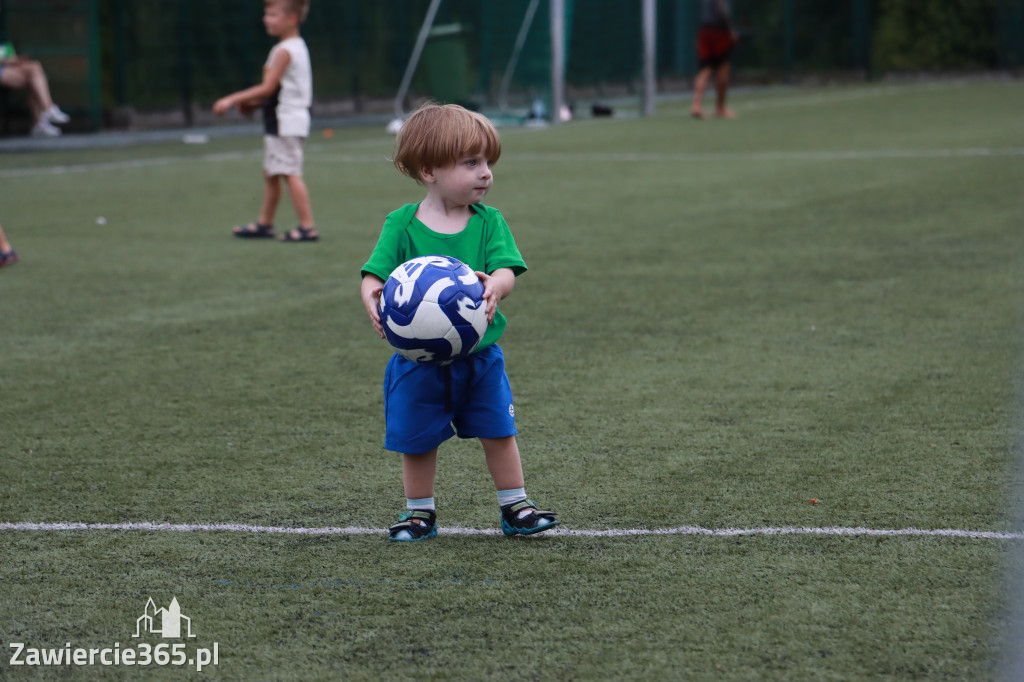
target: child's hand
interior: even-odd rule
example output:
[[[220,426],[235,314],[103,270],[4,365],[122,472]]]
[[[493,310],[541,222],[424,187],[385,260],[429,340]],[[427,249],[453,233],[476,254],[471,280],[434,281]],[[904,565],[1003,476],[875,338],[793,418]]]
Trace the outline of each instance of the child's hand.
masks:
[[[514,275],[510,269],[501,268],[489,275],[480,271],[474,272],[485,286],[485,290],[482,297],[486,302],[486,311],[488,324],[492,323],[497,310],[498,302],[506,297],[511,291],[514,285]]]
[[[361,290],[361,294],[364,306],[371,320],[373,327],[376,332],[382,339],[386,338],[383,329],[378,308],[379,298],[383,289],[383,282],[371,275],[366,275],[363,280]]]
[[[231,102],[229,98],[225,97],[218,100],[214,103],[213,108],[213,112],[218,115],[224,115],[232,106]]]

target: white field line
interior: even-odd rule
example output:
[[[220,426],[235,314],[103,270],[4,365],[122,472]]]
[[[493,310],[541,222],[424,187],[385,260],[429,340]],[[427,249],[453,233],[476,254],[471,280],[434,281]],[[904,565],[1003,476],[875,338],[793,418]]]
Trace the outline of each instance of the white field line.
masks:
[[[677,535],[730,537],[743,536],[813,535],[818,536],[946,537],[972,539],[1024,540],[1024,532],[1000,532],[951,529],[921,529],[917,528],[879,529],[860,527],[766,527],[713,529],[696,526],[682,526],[673,528],[651,529],[644,528],[626,529],[571,529],[557,528],[547,532],[546,536],[583,537],[621,537]],[[354,527],[289,527],[218,523],[211,524],[130,522],[114,523],[52,522],[0,522],[0,531],[104,531],[223,532],[269,534],[314,535],[382,535],[387,531],[382,528]],[[440,535],[498,535],[500,530],[457,527],[443,527],[438,530]]]
[[[204,154],[195,156],[176,155],[118,161],[55,165],[0,169],[0,178],[14,178],[47,175],[60,175],[134,169],[195,162],[214,163],[263,157],[263,150],[254,150]],[[386,154],[328,154],[326,157],[349,163],[362,163],[389,162]],[[393,137],[362,140],[348,143],[347,147],[364,147],[393,143]],[[306,150],[318,152],[326,148],[325,144],[313,142],[307,145]],[[319,158],[319,154],[314,154],[313,159]]]
[[[547,162],[684,162],[722,160],[729,161],[768,161],[791,160],[823,161],[899,159],[928,159],[994,157],[1013,157],[1024,156],[1024,147],[997,148],[897,149],[856,150],[784,151],[721,153],[600,153],[538,153],[508,154],[508,161]]]
[[[504,162],[562,162],[566,163],[607,162],[632,163],[655,162],[734,161],[836,161],[859,160],[919,160],[1000,157],[1024,157],[1024,147],[980,148],[840,150],[715,153],[537,153],[508,154],[503,157]],[[111,162],[0,169],[0,178],[14,178],[128,170],[187,163],[214,163],[261,157],[261,152],[230,152],[197,156],[170,156]],[[326,153],[307,157],[307,163],[391,164],[385,154],[338,154]]]
[[[122,170],[128,170],[199,161],[206,162],[214,162],[240,159],[262,155],[262,153],[235,152],[231,153],[211,154],[196,157],[188,156],[169,156],[110,162],[102,162],[48,166],[13,168],[0,170],[0,178],[15,178],[45,175],[61,175]]]

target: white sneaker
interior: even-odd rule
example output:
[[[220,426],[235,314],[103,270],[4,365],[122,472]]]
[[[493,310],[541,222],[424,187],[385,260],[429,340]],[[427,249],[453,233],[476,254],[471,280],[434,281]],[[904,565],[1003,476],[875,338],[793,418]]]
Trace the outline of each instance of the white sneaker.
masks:
[[[54,137],[62,135],[62,131],[44,118],[41,118],[38,123],[33,126],[31,130],[31,136],[36,137]]]
[[[71,121],[70,116],[64,112],[55,104],[50,104],[52,105],[42,112],[41,118],[47,120],[49,123],[54,124],[62,125]]]

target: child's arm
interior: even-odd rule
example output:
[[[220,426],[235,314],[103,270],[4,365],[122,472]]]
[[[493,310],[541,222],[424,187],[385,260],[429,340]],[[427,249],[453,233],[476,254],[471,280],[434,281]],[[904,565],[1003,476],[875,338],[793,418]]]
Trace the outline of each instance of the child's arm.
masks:
[[[238,106],[243,110],[250,110],[263,99],[274,94],[280,86],[281,79],[285,70],[290,62],[290,53],[285,49],[278,49],[274,54],[270,64],[265,70],[262,83],[219,99],[213,106],[213,111],[218,115],[223,115],[233,106]]]
[[[374,329],[381,338],[385,337],[378,309],[378,302],[385,282],[373,274],[366,273],[362,280],[361,291],[361,295],[364,305],[373,325]]]
[[[488,323],[493,322],[498,302],[510,295],[515,285],[515,274],[511,268],[499,268],[489,275],[479,271],[475,273],[481,280],[485,287],[483,297],[487,302],[486,308]]]

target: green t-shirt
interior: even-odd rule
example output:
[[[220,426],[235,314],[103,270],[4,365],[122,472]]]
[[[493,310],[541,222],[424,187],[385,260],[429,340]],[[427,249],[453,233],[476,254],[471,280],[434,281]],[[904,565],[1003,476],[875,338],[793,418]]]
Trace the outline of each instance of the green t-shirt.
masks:
[[[510,268],[516,276],[526,271],[527,267],[516,245],[508,225],[498,210],[481,204],[471,205],[473,214],[464,230],[455,234],[442,234],[433,231],[414,217],[419,204],[409,204],[393,212],[387,216],[378,241],[369,259],[361,270],[361,275],[372,274],[386,281],[394,269],[411,258],[433,255],[443,255],[456,258],[474,270],[490,274],[501,268]],[[496,342],[502,335],[508,322],[499,309],[475,352],[479,351]]]

